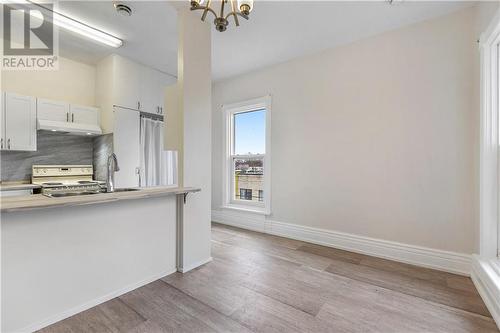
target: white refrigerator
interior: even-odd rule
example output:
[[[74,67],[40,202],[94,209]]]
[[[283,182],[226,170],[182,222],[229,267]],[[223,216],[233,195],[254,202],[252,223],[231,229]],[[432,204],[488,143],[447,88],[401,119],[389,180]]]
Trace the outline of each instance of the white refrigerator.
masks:
[[[117,157],[120,170],[115,173],[115,183],[117,188],[145,186],[178,186],[178,155],[177,151],[171,151],[163,150],[163,126],[161,123],[162,134],[153,137],[149,136],[148,131],[144,130],[144,119],[142,122],[142,132],[141,129],[141,113],[137,110],[118,107],[114,107],[114,119],[113,150]],[[151,146],[160,147],[160,149],[151,149]],[[155,153],[155,157],[150,155]],[[154,173],[154,177],[150,176]]]
[[[139,172],[140,168],[140,111],[117,107],[114,107],[114,121],[113,144],[113,150],[117,157],[118,163],[120,170],[115,173],[115,183],[117,188],[130,187],[136,187],[140,186]]]

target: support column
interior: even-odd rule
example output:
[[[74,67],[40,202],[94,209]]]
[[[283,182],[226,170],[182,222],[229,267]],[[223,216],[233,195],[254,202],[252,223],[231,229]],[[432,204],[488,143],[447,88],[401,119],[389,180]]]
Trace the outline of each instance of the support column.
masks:
[[[191,196],[184,205],[182,233],[183,238],[182,247],[182,257],[180,271],[185,272],[190,270],[211,260],[210,248],[211,230],[211,90],[211,33],[209,24],[200,21],[199,13],[192,13],[187,6],[179,10],[178,22],[179,38],[178,78],[179,102],[183,117],[183,146],[184,150],[183,163],[183,182],[184,186],[200,187],[201,191]]]

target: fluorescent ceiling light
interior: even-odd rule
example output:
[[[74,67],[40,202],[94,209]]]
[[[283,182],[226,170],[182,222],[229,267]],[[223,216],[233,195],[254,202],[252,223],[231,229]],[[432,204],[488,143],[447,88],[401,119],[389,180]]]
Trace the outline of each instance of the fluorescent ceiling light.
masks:
[[[109,34],[68,17],[58,13],[53,12],[53,23],[58,26],[62,28],[73,32],[101,43],[109,46],[117,48],[122,46],[123,42],[122,40]]]
[[[120,39],[112,35],[71,18],[62,14],[52,11],[53,15],[53,24],[59,27],[109,46],[117,48],[123,46],[123,40]],[[29,11],[31,16],[41,20],[43,17],[41,12],[50,10],[38,4],[28,1],[27,2],[39,7],[40,11],[34,10]],[[9,3],[9,0],[2,0],[1,3]],[[24,3],[18,0],[16,3]]]

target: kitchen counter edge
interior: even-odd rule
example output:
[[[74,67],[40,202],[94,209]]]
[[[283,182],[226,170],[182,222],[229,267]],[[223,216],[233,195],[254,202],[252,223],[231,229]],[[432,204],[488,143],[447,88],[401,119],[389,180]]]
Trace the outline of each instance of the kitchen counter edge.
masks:
[[[141,188],[137,191],[105,193],[69,197],[53,198],[38,194],[21,196],[1,197],[0,212],[2,213],[33,210],[37,209],[65,207],[84,205],[108,203],[117,201],[150,198],[190,193],[202,191],[198,188],[188,187],[151,187],[147,188]]]
[[[40,187],[42,186],[33,184],[25,183],[14,183],[10,184],[6,183],[7,184],[0,184],[0,191],[8,191],[27,190],[37,189],[42,188]]]

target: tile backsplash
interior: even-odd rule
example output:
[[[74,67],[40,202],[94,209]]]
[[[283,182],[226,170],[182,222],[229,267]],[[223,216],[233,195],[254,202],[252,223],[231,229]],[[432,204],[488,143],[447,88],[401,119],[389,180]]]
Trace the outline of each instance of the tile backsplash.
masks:
[[[93,144],[93,157],[94,175],[94,179],[102,181],[106,181],[107,169],[107,160],[109,156],[113,153],[113,136],[114,135],[110,134],[95,137]]]
[[[110,149],[102,146],[112,144],[112,135],[106,135],[94,138],[83,136],[77,136],[51,132],[39,131],[37,134],[37,151],[33,152],[1,151],[1,181],[31,181],[31,168],[33,164],[50,164],[54,165],[61,164],[70,164],[74,165],[85,164],[94,164],[94,150],[106,152]],[[101,171],[95,170],[95,174]]]

